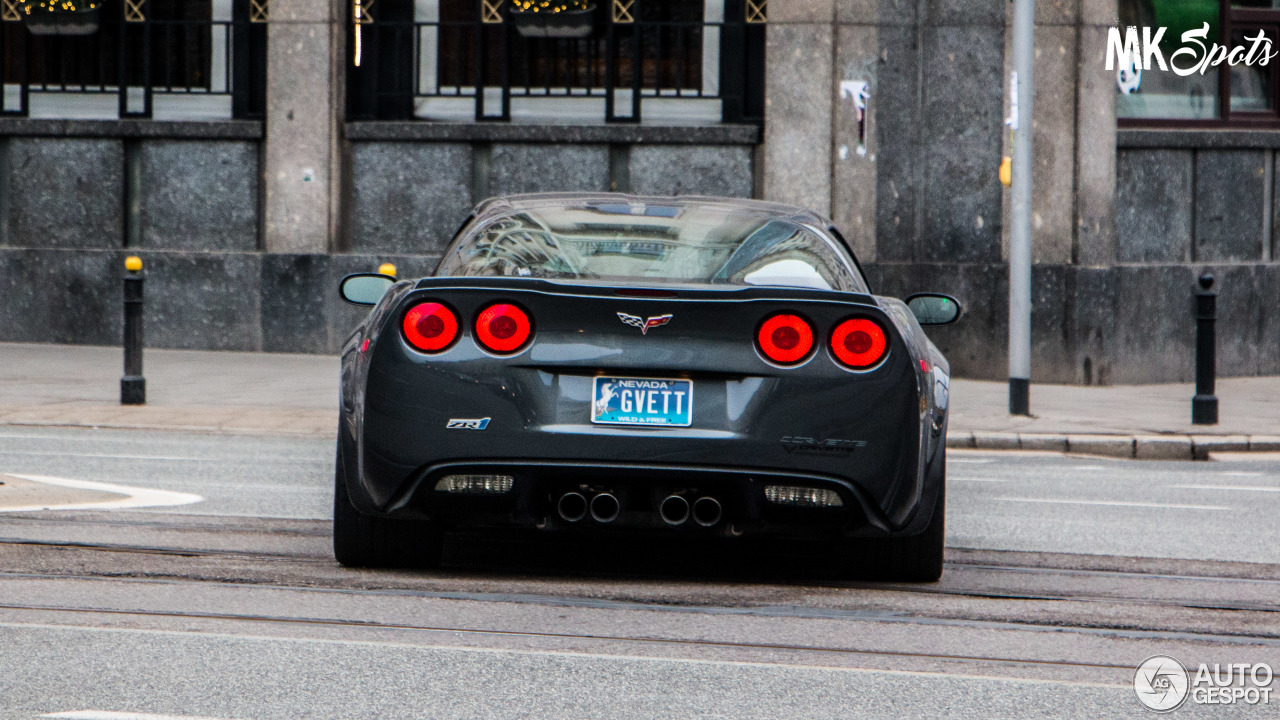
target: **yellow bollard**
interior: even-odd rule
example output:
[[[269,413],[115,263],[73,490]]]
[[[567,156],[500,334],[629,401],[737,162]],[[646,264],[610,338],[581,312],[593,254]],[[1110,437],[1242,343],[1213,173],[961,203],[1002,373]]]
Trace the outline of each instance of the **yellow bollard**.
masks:
[[[1005,156],[1002,160],[999,170],[999,177],[1000,181],[1005,187],[1009,187],[1011,184],[1012,175],[1011,164],[1011,157]]]
[[[396,277],[396,265],[389,263],[383,263],[378,269],[378,273],[384,275],[394,278]]]
[[[136,256],[130,256],[125,259],[125,270],[132,273],[140,272],[143,268],[142,260]]]

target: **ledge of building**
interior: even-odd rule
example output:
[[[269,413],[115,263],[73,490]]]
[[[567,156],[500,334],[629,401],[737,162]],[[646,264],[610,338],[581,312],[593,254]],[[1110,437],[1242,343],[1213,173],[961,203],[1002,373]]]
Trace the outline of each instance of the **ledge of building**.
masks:
[[[1138,148],[1195,149],[1210,148],[1280,148],[1280,130],[1265,129],[1121,129],[1117,131],[1117,147],[1121,149]]]
[[[480,123],[455,123],[420,121],[368,121],[346,123],[345,136],[351,140],[416,141],[546,142],[593,143],[699,144],[706,145],[754,145],[761,141],[761,128],[747,124],[726,124],[702,126],[596,125]]]
[[[0,118],[0,136],[114,138],[169,138],[257,140],[264,138],[264,125],[263,121],[247,120],[174,121],[137,119],[103,120],[39,119],[25,118]]]

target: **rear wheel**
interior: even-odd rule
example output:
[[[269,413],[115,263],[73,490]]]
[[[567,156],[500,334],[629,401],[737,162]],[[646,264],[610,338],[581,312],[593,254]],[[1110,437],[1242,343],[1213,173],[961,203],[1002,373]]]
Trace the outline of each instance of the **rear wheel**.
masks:
[[[364,515],[352,504],[348,492],[341,452],[338,453],[335,481],[333,535],[334,554],[339,563],[348,567],[395,567],[424,568],[439,566],[442,546],[442,533],[428,522],[395,520]]]
[[[942,575],[945,540],[945,456],[940,460],[938,493],[928,525],[922,533],[914,536],[852,541],[849,545],[850,556],[845,566],[846,574],[860,578],[904,582],[936,582]]]
[[[928,526],[923,533],[912,537],[891,538],[879,541],[882,545],[877,550],[872,572],[877,579],[908,582],[935,582],[940,579],[943,569],[944,546],[945,484],[939,490],[934,510]]]

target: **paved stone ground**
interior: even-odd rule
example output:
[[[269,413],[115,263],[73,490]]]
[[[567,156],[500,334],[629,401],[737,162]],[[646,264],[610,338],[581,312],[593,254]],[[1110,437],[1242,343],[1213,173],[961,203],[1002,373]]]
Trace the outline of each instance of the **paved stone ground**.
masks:
[[[0,344],[0,425],[58,425],[232,432],[259,434],[328,436],[335,431],[338,396],[338,360],[335,356],[164,350],[146,350],[144,369],[148,384],[148,405],[122,408],[118,403],[122,358],[119,348],[63,345]],[[1101,387],[1032,385],[1032,417],[1013,417],[1007,413],[1007,388],[1005,383],[954,379],[949,443],[955,447],[1063,451],[1152,459],[1204,458],[1209,452],[1280,451],[1280,377],[1222,379],[1218,383],[1221,423],[1215,426],[1190,425],[1191,384],[1171,384]]]

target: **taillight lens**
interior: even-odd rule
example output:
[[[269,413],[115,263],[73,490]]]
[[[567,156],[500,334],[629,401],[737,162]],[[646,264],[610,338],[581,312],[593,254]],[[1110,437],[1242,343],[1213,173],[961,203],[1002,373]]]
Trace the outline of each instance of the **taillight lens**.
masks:
[[[782,313],[769,317],[760,327],[757,333],[757,344],[762,354],[771,361],[780,364],[794,364],[806,358],[813,347],[814,337],[812,328],[806,320],[794,314]]]
[[[873,366],[884,356],[887,346],[887,337],[883,329],[874,321],[864,318],[852,318],[844,321],[837,325],[831,336],[830,345],[833,354],[839,362],[853,369],[861,369]]]
[[[475,336],[482,346],[495,353],[512,353],[524,346],[532,333],[532,324],[527,314],[517,306],[506,303],[498,303],[488,307],[479,314],[475,326]]]
[[[456,314],[448,307],[438,302],[425,302],[413,307],[405,314],[403,322],[403,333],[406,340],[414,347],[424,352],[433,353],[442,351],[449,347],[458,336],[459,326]]]

